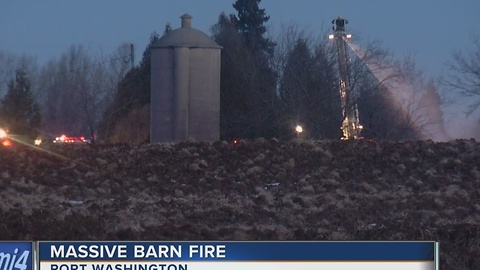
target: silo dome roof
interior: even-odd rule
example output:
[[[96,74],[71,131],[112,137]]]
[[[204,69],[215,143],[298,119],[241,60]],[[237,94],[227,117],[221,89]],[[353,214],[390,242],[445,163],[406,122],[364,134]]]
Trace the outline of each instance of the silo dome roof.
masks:
[[[166,34],[154,43],[154,47],[192,47],[215,48],[222,48],[215,41],[206,34],[198,30],[191,27],[191,15],[186,14],[181,16],[182,22],[182,27],[171,31]]]

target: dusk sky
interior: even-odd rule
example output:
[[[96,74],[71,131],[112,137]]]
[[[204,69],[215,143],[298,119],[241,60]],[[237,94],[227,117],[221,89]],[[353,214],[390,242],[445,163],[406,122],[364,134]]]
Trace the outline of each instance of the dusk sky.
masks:
[[[90,52],[107,54],[114,51],[122,42],[135,44],[135,58],[137,64],[152,32],[162,33],[166,23],[170,22],[174,29],[180,26],[180,16],[187,12],[193,16],[192,26],[210,35],[210,26],[216,22],[220,13],[234,13],[233,0],[144,0],[140,1],[124,0],[83,0],[79,1],[51,0],[2,0],[0,11],[0,51],[22,55],[36,56],[40,65],[55,57],[58,57],[72,45],[84,45]],[[267,25],[276,33],[280,33],[280,25],[294,23],[316,35],[321,36],[330,28],[331,20],[340,15],[349,20],[349,31],[363,42],[380,40],[382,48],[389,50],[398,57],[409,55],[415,56],[417,65],[429,75],[437,76],[447,71],[445,63],[450,60],[454,51],[464,51],[472,48],[472,39],[474,35],[480,36],[480,0],[335,0],[262,0],[261,6],[271,18]]]
[[[193,27],[210,34],[210,26],[214,24],[221,12],[233,13],[232,0],[144,0],[140,1],[122,0],[109,1],[87,0],[78,1],[48,0],[3,0],[0,9],[0,51],[36,56],[40,64],[63,53],[73,44],[86,46],[94,53],[100,51],[107,53],[112,51],[123,42],[134,43],[137,61],[148,42],[150,34],[154,31],[162,33],[166,23],[170,22],[174,28],[179,27],[181,14],[188,13],[193,16]],[[330,27],[331,20],[340,15],[350,20],[349,29],[363,41],[376,40],[380,41],[383,47],[390,50],[398,56],[414,55],[420,67],[432,74],[440,73],[445,62],[449,60],[453,51],[471,48],[471,35],[480,33],[480,0],[399,0],[395,1],[383,0],[370,0],[366,1],[350,0],[327,1],[323,0],[262,0],[261,5],[270,17],[269,25],[275,33],[279,33],[281,24],[295,23],[319,36]]]

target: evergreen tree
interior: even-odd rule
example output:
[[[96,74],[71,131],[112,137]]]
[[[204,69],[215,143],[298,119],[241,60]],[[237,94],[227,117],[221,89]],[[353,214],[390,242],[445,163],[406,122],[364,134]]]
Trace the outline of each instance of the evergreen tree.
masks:
[[[237,13],[224,18],[223,22],[227,25],[226,30],[231,30],[230,26],[234,26],[236,31],[234,39],[240,41],[232,56],[233,62],[238,62],[238,57],[242,57],[240,70],[233,72],[226,72],[222,74],[231,74],[234,78],[228,78],[232,81],[241,81],[238,86],[241,93],[236,93],[244,98],[232,102],[238,102],[245,105],[236,114],[237,119],[241,122],[247,121],[244,128],[241,128],[242,132],[237,135],[245,138],[264,137],[278,137],[277,109],[279,101],[276,92],[276,75],[270,65],[274,52],[275,44],[264,36],[267,30],[265,24],[269,19],[264,10],[259,8],[260,0],[237,0],[233,5]],[[222,57],[227,54],[228,49],[225,45]],[[224,106],[235,106],[232,104],[224,104]],[[223,87],[220,92],[227,91]],[[222,64],[222,69],[226,67]],[[222,80],[227,79],[222,76]]]
[[[31,90],[31,85],[27,75],[24,69],[18,69],[15,73],[15,79],[12,79],[8,84],[8,90],[6,96],[1,101],[1,105],[0,110],[1,114],[0,118],[5,126],[11,134],[26,136],[33,139],[38,133],[41,126],[41,117],[39,105],[34,100]]]
[[[221,111],[220,115],[221,129],[221,139],[228,139],[237,138],[274,137],[278,136],[278,123],[275,110],[278,106],[278,97],[275,92],[276,79],[275,74],[269,65],[269,56],[265,54],[256,54],[246,45],[244,37],[235,22],[235,16],[221,14],[217,23],[212,27],[213,37],[217,43],[223,47],[221,63]]]
[[[264,36],[267,30],[265,24],[269,19],[265,12],[265,9],[260,9],[259,6],[261,0],[237,0],[233,5],[238,14],[232,17],[235,24],[238,30],[242,35],[248,48],[255,53],[267,53],[268,55],[272,55],[276,44]]]
[[[212,28],[213,37],[216,42],[223,47],[221,61],[220,100],[220,135],[221,139],[229,140],[233,138],[246,138],[250,132],[251,128],[248,114],[249,102],[248,92],[246,90],[247,79],[246,71],[251,70],[252,62],[252,58],[245,45],[232,19],[232,16],[228,16],[223,13],[219,16],[218,22]]]
[[[305,121],[310,112],[309,112],[307,104],[314,100],[311,95],[313,76],[313,61],[309,46],[304,39],[299,39],[291,50],[287,54],[284,68],[282,73],[283,75],[280,81],[280,96],[284,110],[284,114],[290,126],[295,126],[300,123],[307,130],[312,130]]]
[[[324,44],[319,44],[313,51],[305,38],[299,38],[291,49],[287,51],[285,62],[281,75],[279,92],[282,104],[283,112],[283,116],[290,130],[287,134],[291,137],[293,127],[300,123],[304,128],[305,132],[303,136],[310,138],[321,139],[327,138],[332,139],[338,139],[340,135],[341,112],[339,96],[336,87],[336,79],[333,61],[328,59]]]

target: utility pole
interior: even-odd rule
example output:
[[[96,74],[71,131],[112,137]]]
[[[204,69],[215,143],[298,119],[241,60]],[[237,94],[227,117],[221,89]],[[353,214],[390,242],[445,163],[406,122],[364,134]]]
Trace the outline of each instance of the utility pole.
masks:
[[[134,45],[132,42],[130,45],[130,55],[131,69],[135,68],[134,67]]]

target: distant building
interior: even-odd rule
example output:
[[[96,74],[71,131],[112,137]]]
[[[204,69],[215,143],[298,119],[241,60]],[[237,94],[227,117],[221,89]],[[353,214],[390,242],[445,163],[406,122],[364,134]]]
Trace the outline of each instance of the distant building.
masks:
[[[220,134],[220,81],[221,47],[212,39],[204,33],[191,27],[191,16],[187,14],[181,16],[181,28],[172,30],[156,41],[152,48],[151,55],[151,116],[150,143],[173,142],[189,139],[200,141],[218,141]]]

